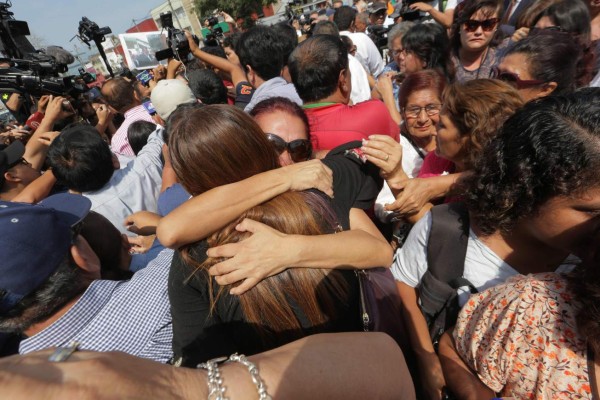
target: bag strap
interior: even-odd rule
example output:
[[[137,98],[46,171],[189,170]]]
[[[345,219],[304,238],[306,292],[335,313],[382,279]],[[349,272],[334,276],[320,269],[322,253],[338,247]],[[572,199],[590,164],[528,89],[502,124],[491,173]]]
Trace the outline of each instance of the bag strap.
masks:
[[[472,284],[462,277],[469,236],[469,215],[465,204],[461,202],[454,202],[436,206],[432,208],[432,225],[428,242],[427,251],[428,269],[434,277],[443,282],[446,282],[454,288],[465,286],[469,286],[472,290]]]
[[[423,159],[424,159],[426,155],[424,153],[416,144],[413,140],[408,133],[404,132],[402,128],[401,127],[400,133],[401,131],[401,134],[411,145],[418,154],[422,160]]]

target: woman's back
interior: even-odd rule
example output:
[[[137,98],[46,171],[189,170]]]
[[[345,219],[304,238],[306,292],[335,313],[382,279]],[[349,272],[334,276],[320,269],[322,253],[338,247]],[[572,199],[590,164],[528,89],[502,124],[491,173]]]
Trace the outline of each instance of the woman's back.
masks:
[[[295,193],[289,192],[249,211],[245,216],[204,241],[176,254],[171,269],[169,291],[172,309],[179,315],[173,315],[175,336],[173,341],[176,363],[191,366],[211,358],[234,352],[253,354],[270,349],[314,333],[360,330],[358,300],[358,283],[354,272],[341,270],[328,271],[310,268],[290,268],[263,281],[241,296],[229,295],[229,287],[219,287],[208,274],[208,268],[222,260],[207,258],[206,254],[207,248],[230,243],[235,243],[247,237],[246,233],[238,231],[235,227],[246,218],[263,223],[287,234],[317,234],[334,232],[336,224],[332,211],[319,195],[312,193]]]

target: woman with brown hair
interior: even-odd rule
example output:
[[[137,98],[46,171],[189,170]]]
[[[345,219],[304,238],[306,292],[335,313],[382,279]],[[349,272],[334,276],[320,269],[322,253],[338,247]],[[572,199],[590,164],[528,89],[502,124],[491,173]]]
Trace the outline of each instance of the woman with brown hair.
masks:
[[[176,114],[169,121],[169,147],[172,164],[180,182],[193,198],[161,220],[157,233],[161,241],[168,246],[176,247],[205,238],[239,218],[244,212],[288,190],[302,190],[316,186],[315,182],[330,180],[331,168],[335,177],[340,162],[328,160],[314,160],[279,168],[278,155],[262,130],[248,115],[231,107],[213,105]],[[210,269],[211,275],[224,275],[214,278],[217,283],[225,285],[241,281],[239,285],[231,288],[231,294],[242,294],[268,276],[276,275],[290,267],[331,268],[342,266],[369,267],[390,265],[391,249],[362,211],[353,207],[355,199],[359,197],[360,187],[353,188],[354,193],[344,192],[334,177],[335,197],[332,202],[338,224],[347,231],[331,235],[306,236],[285,234],[262,223],[247,219],[234,226],[237,231],[253,233],[249,238],[209,249],[208,256],[221,261]],[[191,245],[190,258],[183,258],[181,252],[176,254],[171,271],[169,290],[173,316],[174,334],[173,345],[176,358],[185,365],[194,365],[200,360],[222,352],[222,346],[204,344],[200,337],[209,336],[224,343],[236,343],[221,335],[209,335],[215,328],[204,329],[210,301],[206,284],[198,285],[196,275],[203,276],[206,283],[207,272],[194,272],[197,266],[205,261],[208,245],[204,241]],[[324,191],[332,192],[328,185],[316,184]],[[193,218],[199,218],[201,223],[185,224]],[[303,314],[301,306],[295,303],[295,310]],[[311,327],[311,323],[304,323],[302,328]],[[241,264],[246,270],[237,269]]]
[[[183,365],[191,365],[218,356],[235,352],[254,354],[276,347],[313,333],[360,330],[357,281],[352,270],[329,270],[313,268],[290,268],[263,280],[240,296],[233,296],[228,292],[234,285],[218,286],[209,275],[209,268],[221,261],[221,258],[208,258],[202,255],[207,248],[240,242],[251,234],[238,229],[242,223],[247,226],[257,221],[286,235],[316,235],[334,233],[337,228],[336,218],[326,199],[315,192],[287,192],[249,210],[235,221],[200,244],[182,248],[179,257],[174,258],[172,268],[179,272],[191,266],[196,268],[186,280],[186,285],[198,290],[197,306],[200,311],[196,316],[201,323],[196,332],[196,339],[183,349]],[[179,297],[176,292],[171,297]]]

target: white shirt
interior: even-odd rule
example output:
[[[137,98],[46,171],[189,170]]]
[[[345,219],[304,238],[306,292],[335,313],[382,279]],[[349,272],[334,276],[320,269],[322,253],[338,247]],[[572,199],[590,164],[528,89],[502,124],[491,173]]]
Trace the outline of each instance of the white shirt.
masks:
[[[371,93],[367,73],[361,63],[353,56],[349,54],[348,56],[349,62],[349,68],[351,75],[351,82],[352,88],[350,97],[353,104],[355,104],[369,100],[371,97]]]
[[[366,69],[368,73],[374,76],[378,76],[382,71],[384,67],[384,62],[376,46],[370,38],[364,32],[358,32],[352,33],[348,31],[342,31],[339,35],[344,35],[349,37],[357,48],[356,57]]]
[[[400,135],[400,143],[403,149],[402,160],[402,168],[409,178],[416,178],[423,164],[423,160],[408,139],[402,135]],[[382,222],[386,223],[393,212],[384,210],[384,205],[394,203],[395,198],[386,181],[376,200],[375,207],[375,214]],[[428,153],[425,150],[421,149],[424,155]]]
[[[162,147],[164,143],[162,135],[163,129],[159,127],[149,137],[147,143],[138,154],[136,158],[129,162],[125,168],[114,171],[110,180],[101,190],[83,193],[83,195],[91,200],[92,204],[91,210],[97,212],[105,217],[122,233],[130,234],[123,225],[124,219],[134,212],[145,210],[153,212],[157,212],[157,199],[161,189],[163,167],[161,157]]]
[[[428,268],[427,259],[427,248],[432,222],[432,215],[430,211],[414,225],[403,246],[396,252],[392,266],[392,272],[396,280],[400,281],[412,287],[417,287]],[[504,282],[511,276],[519,273],[500,258],[482,242],[478,238],[470,229],[464,268],[463,277],[473,284],[480,292],[488,288]],[[557,270],[557,272],[565,272],[572,269],[578,260],[575,256],[569,256]],[[470,292],[466,289],[459,289],[458,301],[461,307],[467,302]]]

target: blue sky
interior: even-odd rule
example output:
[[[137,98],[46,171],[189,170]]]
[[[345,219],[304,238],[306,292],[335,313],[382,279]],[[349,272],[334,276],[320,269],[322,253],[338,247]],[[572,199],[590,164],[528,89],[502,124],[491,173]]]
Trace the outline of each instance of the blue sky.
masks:
[[[44,40],[46,45],[59,45],[73,53],[73,43],[77,42],[81,49],[86,46],[76,39],[69,43],[69,41],[77,32],[79,22],[84,15],[101,27],[109,26],[115,34],[122,33],[133,25],[132,19],[140,21],[150,16],[150,10],[163,3],[164,0],[99,0],[94,1],[84,0],[12,0],[13,5],[10,10],[14,13],[15,19],[27,21],[31,32]]]

